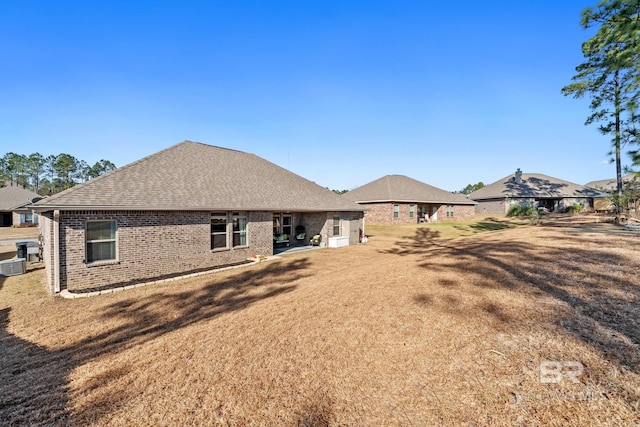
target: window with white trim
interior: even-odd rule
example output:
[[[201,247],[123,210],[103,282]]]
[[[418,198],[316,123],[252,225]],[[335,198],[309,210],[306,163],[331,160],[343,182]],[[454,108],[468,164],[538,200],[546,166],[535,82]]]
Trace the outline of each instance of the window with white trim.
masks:
[[[279,235],[286,236],[286,239],[290,237],[292,233],[292,217],[291,213],[273,213],[273,235]]]
[[[414,218],[415,214],[415,206],[414,204],[410,204],[409,207],[409,216],[410,218]]]
[[[394,204],[393,209],[393,218],[398,218],[399,216],[399,206],[398,204]]]
[[[340,217],[333,217],[333,235],[335,236],[339,236],[340,234]]]
[[[117,225],[115,220],[107,220],[103,221],[87,221],[85,237],[86,243],[86,262],[89,263],[100,261],[108,261],[117,259],[116,247]]]
[[[211,226],[210,230],[211,234],[211,250],[220,250],[228,248],[227,229],[227,214],[222,212],[216,213],[211,213]]]
[[[246,212],[235,212],[232,214],[233,228],[233,247],[244,246],[248,246],[247,233],[247,216]]]

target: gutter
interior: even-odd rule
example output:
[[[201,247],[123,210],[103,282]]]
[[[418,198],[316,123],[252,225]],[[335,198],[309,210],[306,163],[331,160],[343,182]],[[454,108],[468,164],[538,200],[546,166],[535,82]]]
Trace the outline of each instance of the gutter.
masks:
[[[54,210],[58,211],[62,210],[67,211],[85,211],[89,210],[94,211],[155,211],[159,212],[168,211],[242,211],[265,212],[360,212],[367,209],[360,207],[342,207],[338,206],[318,208],[282,207],[222,207],[224,206],[211,207],[163,206],[102,206],[98,205],[92,206],[69,205],[71,206],[48,205],[36,205],[31,208],[36,212],[44,212]]]
[[[403,203],[426,204],[437,204],[460,205],[472,205],[478,203],[471,199],[467,200],[457,200],[453,201],[435,200],[403,200],[400,199],[396,200],[368,200],[356,201],[356,203],[368,204],[371,203]]]

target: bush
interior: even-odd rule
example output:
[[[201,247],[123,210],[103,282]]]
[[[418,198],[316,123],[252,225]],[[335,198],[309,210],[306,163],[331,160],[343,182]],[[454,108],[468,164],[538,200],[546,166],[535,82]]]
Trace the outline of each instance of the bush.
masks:
[[[517,216],[537,216],[537,211],[535,207],[531,205],[516,205],[511,206],[507,214],[508,217]]]
[[[573,205],[566,207],[565,212],[570,213],[577,213],[581,212],[583,208],[582,205],[578,204],[573,204]]]

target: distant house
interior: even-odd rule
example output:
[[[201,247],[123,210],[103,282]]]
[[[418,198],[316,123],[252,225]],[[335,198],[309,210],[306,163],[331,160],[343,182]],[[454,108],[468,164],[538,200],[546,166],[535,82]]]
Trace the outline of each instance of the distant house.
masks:
[[[451,193],[403,175],[388,175],[347,192],[341,196],[345,199],[357,203],[366,209],[365,216],[366,222],[370,224],[405,224],[425,222],[458,221],[473,219],[475,202],[467,199],[464,195]]]
[[[588,182],[585,186],[599,190],[605,193],[611,193],[617,191],[617,178],[607,179]],[[635,174],[631,173],[622,177],[623,185],[636,183],[640,180]]]
[[[468,197],[477,202],[476,212],[480,213],[505,215],[512,204],[524,205],[528,204],[539,208],[543,208],[551,212],[560,212],[572,205],[579,204],[588,209],[593,208],[593,198],[598,196],[601,192],[591,188],[541,174],[524,173],[518,168],[515,173],[505,177],[472,193]]]
[[[311,236],[320,234],[325,242],[332,236],[341,236],[351,244],[358,243],[360,230],[363,226],[363,211],[361,207],[342,198],[338,195],[253,154],[186,141],[40,201],[33,206],[39,213],[44,242],[43,253],[47,282],[51,291],[58,292],[62,289],[78,292],[93,288],[112,287],[159,280],[245,261],[253,255],[272,255],[274,248],[274,235],[293,244],[307,244]],[[295,228],[304,226],[305,234],[296,236]]]
[[[5,227],[30,225],[37,224],[38,220],[37,215],[32,214],[31,210],[24,207],[30,204],[34,201],[42,198],[38,194],[22,187],[12,181],[0,182],[0,226]]]
[[[594,198],[594,210],[598,212],[611,212],[615,211],[615,207],[610,196],[617,192],[617,178],[603,180],[593,181],[586,184],[587,187],[594,188],[600,191],[600,195]],[[623,184],[623,188],[632,188],[637,189],[640,184],[640,178],[635,174],[631,173],[622,177]]]

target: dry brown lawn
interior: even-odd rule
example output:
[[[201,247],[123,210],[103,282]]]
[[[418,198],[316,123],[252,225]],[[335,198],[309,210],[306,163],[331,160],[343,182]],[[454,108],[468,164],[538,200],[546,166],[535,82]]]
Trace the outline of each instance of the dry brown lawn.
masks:
[[[288,255],[249,267],[87,299],[69,300],[48,296],[39,283],[43,271],[36,266],[26,275],[0,279],[0,425],[89,425],[106,426],[157,425],[363,426],[506,425],[538,426],[571,425],[640,425],[640,256],[637,250],[640,236],[609,224],[595,223],[594,217],[551,217],[534,226],[487,220],[461,226],[479,234],[452,239],[445,237],[454,226],[369,227],[370,243],[339,249],[325,249]],[[540,383],[540,365],[542,361],[579,362],[585,369],[575,382]]]

